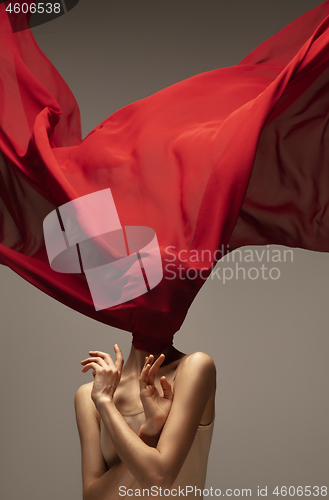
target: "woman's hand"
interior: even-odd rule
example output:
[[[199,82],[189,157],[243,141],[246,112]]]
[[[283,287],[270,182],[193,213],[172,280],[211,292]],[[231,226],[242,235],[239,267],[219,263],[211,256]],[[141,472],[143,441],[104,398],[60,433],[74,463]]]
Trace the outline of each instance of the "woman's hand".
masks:
[[[95,379],[91,393],[91,397],[97,408],[98,402],[108,401],[112,401],[114,393],[120,381],[123,364],[124,362],[121,350],[117,344],[115,344],[114,349],[116,356],[116,361],[114,362],[109,354],[99,351],[89,351],[90,357],[80,362],[84,365],[82,372],[86,373],[88,370],[93,369],[93,374]]]
[[[140,387],[140,396],[144,409],[146,421],[141,427],[140,433],[150,436],[159,436],[167,418],[173,401],[173,395],[170,383],[167,380],[165,376],[161,377],[160,381],[163,392],[163,396],[161,396],[154,384],[156,373],[157,373],[166,356],[162,353],[157,360],[153,363],[154,359],[153,355],[146,357],[144,366],[139,379]]]

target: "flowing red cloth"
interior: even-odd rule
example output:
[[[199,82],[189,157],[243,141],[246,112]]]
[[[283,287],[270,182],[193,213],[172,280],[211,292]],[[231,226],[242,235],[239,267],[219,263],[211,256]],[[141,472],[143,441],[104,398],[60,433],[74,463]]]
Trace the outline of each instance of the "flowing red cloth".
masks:
[[[328,252],[329,160],[326,141],[329,106],[329,0],[300,18],[258,47],[237,66],[206,72],[183,81],[121,109],[105,120],[82,140],[79,108],[68,86],[37,45],[29,29],[13,33],[3,3],[0,8],[0,261],[47,294],[76,310],[101,322],[132,332],[135,348],[158,353],[171,344],[173,335],[180,327],[194,298],[204,283],[218,250],[228,245],[232,249],[244,245],[275,243]],[[114,307],[99,311],[95,310],[84,274],[59,274],[51,269],[45,248],[42,223],[47,214],[64,203],[105,188],[111,188],[122,226],[150,226],[156,232],[163,260],[164,277],[159,285],[144,295]],[[14,22],[25,23],[23,15]]]

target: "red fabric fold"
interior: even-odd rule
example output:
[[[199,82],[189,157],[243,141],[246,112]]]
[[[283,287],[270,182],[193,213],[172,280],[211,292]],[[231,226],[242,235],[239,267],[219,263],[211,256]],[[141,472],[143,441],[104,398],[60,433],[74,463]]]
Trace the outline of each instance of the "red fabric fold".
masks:
[[[227,245],[232,249],[244,245],[276,243],[297,247],[328,251],[328,158],[325,138],[328,112],[329,5],[326,1],[259,46],[237,66],[203,73],[178,83],[121,109],[105,120],[82,140],[79,108],[68,86],[37,45],[30,30],[13,33],[3,3],[0,8],[0,261],[46,293],[76,310],[101,322],[132,332],[136,348],[159,353],[172,342],[173,335],[180,327],[194,298],[204,283],[220,250]],[[65,202],[110,187],[122,226],[146,226],[155,230],[161,251],[164,273],[161,283],[146,294],[114,307],[95,312],[84,274],[57,274],[49,265],[44,242],[42,224],[45,216]]]

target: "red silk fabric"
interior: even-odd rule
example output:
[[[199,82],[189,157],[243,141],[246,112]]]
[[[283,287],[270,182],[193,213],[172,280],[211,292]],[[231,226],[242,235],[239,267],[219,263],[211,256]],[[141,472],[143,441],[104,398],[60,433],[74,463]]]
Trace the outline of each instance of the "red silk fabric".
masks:
[[[329,0],[300,18],[258,47],[237,66],[207,72],[180,82],[121,109],[105,120],[82,140],[79,107],[68,86],[37,45],[30,30],[13,32],[3,3],[0,8],[0,263],[8,266],[39,289],[72,308],[101,322],[132,332],[135,348],[158,353],[171,344],[173,335],[180,327],[194,298],[210,272],[217,250],[229,244],[230,250],[245,245],[274,243],[328,252],[329,159],[327,149],[327,124],[329,109]],[[65,202],[110,187],[122,226],[147,226],[155,230],[163,259],[164,278],[157,287],[136,299],[105,310],[95,311],[84,274],[59,274],[50,268],[45,248],[42,224],[47,214]],[[12,22],[23,23],[27,21],[23,15]]]

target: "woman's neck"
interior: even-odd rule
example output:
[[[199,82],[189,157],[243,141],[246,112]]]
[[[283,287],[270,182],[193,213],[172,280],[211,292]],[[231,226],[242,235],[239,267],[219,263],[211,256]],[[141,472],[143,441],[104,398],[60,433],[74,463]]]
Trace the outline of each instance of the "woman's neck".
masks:
[[[147,351],[138,350],[132,345],[128,358],[124,365],[123,369],[123,373],[125,376],[130,375],[139,375],[145,362],[145,357],[154,354]],[[162,367],[184,356],[184,353],[178,351],[172,344],[162,353],[165,354],[165,359],[162,365]],[[154,355],[154,359],[157,359],[161,353],[155,354]]]

